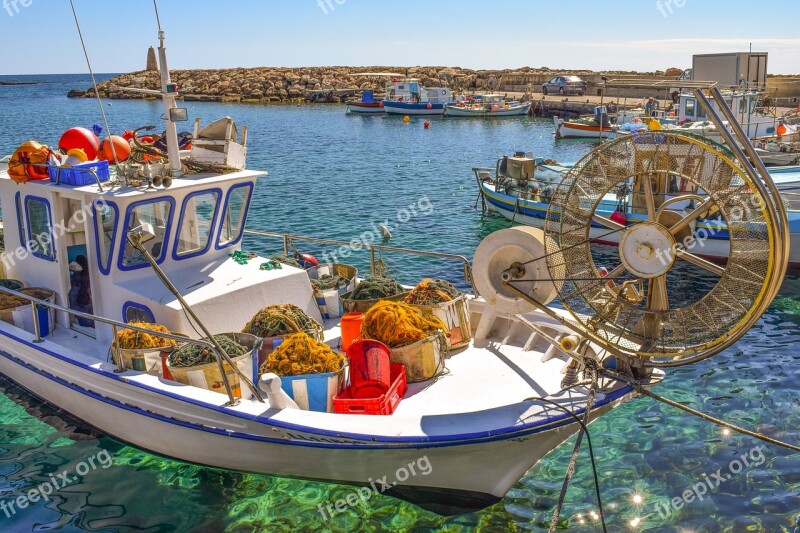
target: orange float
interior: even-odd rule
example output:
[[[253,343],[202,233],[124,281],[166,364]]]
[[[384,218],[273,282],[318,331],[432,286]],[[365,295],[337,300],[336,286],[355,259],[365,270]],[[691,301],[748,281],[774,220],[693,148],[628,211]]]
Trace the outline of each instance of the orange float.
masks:
[[[100,142],[97,136],[91,130],[81,127],[77,127],[69,129],[62,134],[58,144],[59,149],[65,153],[72,149],[78,148],[83,150],[89,160],[93,160],[97,158],[100,147]]]
[[[116,155],[116,160],[120,162],[127,160],[131,152],[131,148],[129,142],[122,137],[114,135],[111,136],[103,140],[100,146],[98,158],[102,160],[106,160],[110,163],[115,163],[115,153]]]

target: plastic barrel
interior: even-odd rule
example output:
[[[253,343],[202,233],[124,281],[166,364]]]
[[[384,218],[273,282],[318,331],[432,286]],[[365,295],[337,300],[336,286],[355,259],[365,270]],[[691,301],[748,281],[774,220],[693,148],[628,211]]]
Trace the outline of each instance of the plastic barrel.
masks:
[[[360,338],[360,334],[364,315],[360,312],[349,312],[343,316],[340,323],[341,331],[341,349],[346,352],[347,352],[351,345]]]
[[[390,384],[390,349],[383,343],[373,340],[362,340],[352,344],[347,351],[350,368],[350,378],[352,395],[356,398],[376,398],[388,391]]]

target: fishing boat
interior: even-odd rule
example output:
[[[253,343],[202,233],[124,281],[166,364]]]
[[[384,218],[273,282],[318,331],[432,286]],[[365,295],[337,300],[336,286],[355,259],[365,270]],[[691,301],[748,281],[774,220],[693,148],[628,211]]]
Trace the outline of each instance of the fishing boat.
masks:
[[[594,115],[584,116],[571,120],[564,119],[557,116],[553,117],[555,130],[554,131],[556,139],[578,138],[599,139],[606,139],[613,135],[616,130],[613,126],[606,106],[595,106]],[[639,115],[628,112],[622,112],[616,120],[617,123],[624,123],[639,117]]]
[[[452,101],[452,94],[450,89],[445,87],[421,87],[417,79],[408,78],[392,80],[392,88],[387,90],[387,97],[384,101],[384,108],[388,114],[411,115],[443,115],[446,104]]]
[[[499,214],[513,222],[540,228],[544,227],[551,207],[552,195],[558,184],[567,177],[575,165],[569,163],[561,164],[520,152],[511,157],[504,157],[498,160],[494,168],[478,167],[473,168],[485,209]],[[643,132],[628,135],[611,142],[623,142],[618,149],[632,154],[640,168],[655,156],[672,158],[673,165],[684,166],[698,164],[694,142],[704,142],[700,137],[687,137],[687,143],[675,144],[670,134]],[[671,175],[665,173],[655,180],[653,193],[657,210],[670,220],[683,214],[706,196],[704,191],[675,168]],[[792,244],[789,262],[792,268],[800,268],[800,167],[781,167],[770,169],[769,174],[788,209],[790,233],[788,239]],[[642,206],[643,191],[634,189],[632,178],[614,191],[610,191],[601,198],[597,206],[604,216],[630,226],[647,219],[647,214]],[[717,215],[698,219],[692,226],[692,234],[705,236],[691,247],[699,256],[718,263],[727,261],[730,252],[728,227]],[[594,224],[589,235],[597,244],[618,245],[622,236],[618,233],[609,233],[602,224]],[[718,152],[731,156],[729,150],[721,145],[712,145]]]
[[[514,116],[526,116],[530,109],[532,103],[512,102],[506,102],[503,95],[497,94],[486,94],[479,100],[451,102],[445,105],[445,116],[462,117],[494,118]]]
[[[264,269],[267,259],[241,251],[242,236],[283,243],[285,250],[304,240],[338,246],[345,243],[244,229],[254,189],[267,172],[246,169],[247,132],[227,116],[201,129],[197,121],[191,150],[179,150],[176,125],[189,117],[176,103],[177,92],[167,68],[163,31],[159,31],[159,56],[166,151],[146,148],[147,159],[122,162],[115,148],[108,176],[99,163],[70,167],[34,160],[30,149],[15,152],[0,179],[0,202],[6,221],[4,275],[40,291],[32,293],[11,284],[0,284],[0,295],[22,300],[0,323],[0,372],[32,393],[119,440],[168,457],[220,468],[354,484],[393,494],[445,513],[479,508],[498,501],[532,465],[585,425],[666,376],[662,369],[714,356],[740,338],[771,303],[785,271],[783,205],[773,204],[769,177],[737,172],[742,197],[757,207],[736,219],[737,231],[757,225],[762,231],[745,239],[732,230],[730,244],[737,252],[750,254],[744,263],[729,262],[715,288],[685,308],[667,303],[665,289],[653,282],[645,302],[609,287],[625,267],[603,276],[591,258],[586,218],[619,227],[586,201],[598,192],[565,177],[552,196],[564,220],[576,221],[556,229],[513,228],[490,235],[478,246],[472,266],[464,256],[369,245],[366,252],[387,251],[452,259],[474,292],[464,304],[465,346],[441,356],[447,372],[409,385],[392,414],[348,414],[304,409],[284,393],[279,376],[236,364],[212,333],[237,332],[261,307],[291,302],[321,324],[325,341],[336,348],[342,336],[342,321],[321,317],[307,271],[290,266]],[[163,372],[128,367],[115,348],[119,329],[152,334],[141,321],[165,325],[159,336],[191,345],[216,358],[220,381],[180,383]],[[654,256],[638,253],[651,239],[639,229],[657,227],[644,222],[621,232],[634,251],[621,254],[629,270],[656,281],[672,272],[672,264],[659,267]],[[76,271],[75,262],[90,284],[91,303],[71,306],[70,270]],[[714,309],[715,334],[697,326],[699,309]],[[723,192],[716,172],[695,176],[707,191]],[[581,181],[592,177],[601,151],[579,164]],[[734,292],[737,306],[721,305]],[[257,338],[250,346],[255,352],[263,341]],[[713,204],[727,215],[731,206]],[[547,305],[558,298],[563,308]],[[711,159],[720,155],[701,149]]]
[[[381,114],[385,113],[382,100],[376,100],[372,91],[364,91],[360,99],[358,100],[346,100],[346,112],[352,114]]]

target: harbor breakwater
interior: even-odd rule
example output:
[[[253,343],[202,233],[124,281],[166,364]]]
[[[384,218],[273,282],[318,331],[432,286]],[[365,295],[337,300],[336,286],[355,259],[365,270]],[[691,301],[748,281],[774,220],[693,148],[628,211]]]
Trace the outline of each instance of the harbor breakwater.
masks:
[[[598,95],[602,79],[645,78],[653,80],[674,80],[682,71],[677,68],[645,73],[627,71],[597,72],[584,70],[570,71],[526,67],[518,69],[492,70],[473,70],[456,67],[410,67],[373,66],[369,67],[305,67],[301,68],[271,67],[194,70],[172,70],[171,75],[184,101],[205,101],[259,103],[288,103],[311,102],[338,103],[365,90],[372,90],[378,97],[384,93],[387,77],[374,74],[390,72],[407,77],[418,78],[423,86],[445,86],[462,93],[493,91],[519,93],[530,95],[541,92],[541,84],[557,75],[578,75],[587,82],[586,95]],[[113,99],[154,98],[148,95],[122,90],[126,88],[160,89],[159,71],[151,69],[119,75],[97,85],[100,96]],[[778,96],[788,98],[800,96],[800,79],[784,77],[770,77],[771,83],[778,91]],[[628,98],[640,98],[650,96],[666,98],[668,94],[655,94],[649,89],[626,89],[623,95],[615,89],[608,96],[622,96]],[[69,91],[69,97],[92,97],[95,93],[87,88],[76,88]]]

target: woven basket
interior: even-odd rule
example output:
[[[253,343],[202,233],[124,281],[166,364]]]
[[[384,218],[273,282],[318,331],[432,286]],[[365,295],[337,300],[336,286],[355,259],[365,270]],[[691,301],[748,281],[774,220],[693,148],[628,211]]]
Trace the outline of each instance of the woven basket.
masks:
[[[450,349],[459,349],[468,346],[472,338],[471,330],[470,317],[466,297],[462,295],[450,301],[431,305],[420,305],[412,304],[412,306],[420,310],[424,316],[434,316],[441,320],[448,328],[447,335],[447,344]]]

